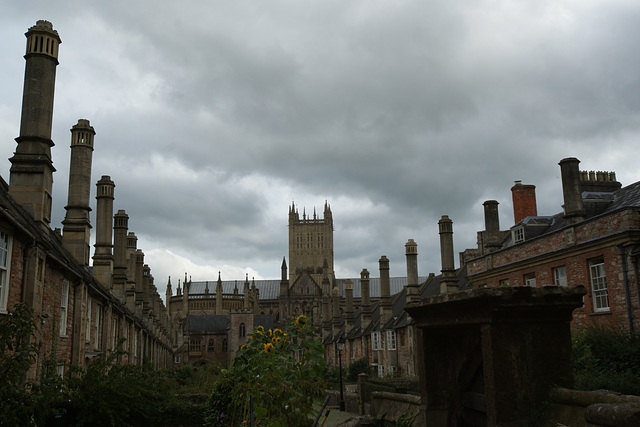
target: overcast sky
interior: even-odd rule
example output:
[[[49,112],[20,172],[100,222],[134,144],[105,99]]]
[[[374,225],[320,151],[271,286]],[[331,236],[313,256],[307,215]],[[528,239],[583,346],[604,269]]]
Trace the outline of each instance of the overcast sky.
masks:
[[[476,232],[484,228],[482,203],[491,198],[499,201],[501,229],[514,225],[510,189],[516,179],[537,186],[538,214],[550,215],[561,211],[562,193],[558,162],[565,157],[578,157],[583,170],[613,170],[624,186],[639,180],[640,136],[640,3],[636,1],[407,1],[391,0],[191,1],[0,1],[0,160],[12,157],[19,128],[24,71],[25,33],[39,18],[51,21],[61,37],[53,124],[54,198],[52,227],[61,227],[67,200],[70,129],[80,117],[89,119],[96,132],[92,183],[109,174],[116,184],[114,209],[124,209],[161,294],[170,275],[174,284],[187,273],[195,280],[215,280],[220,270],[223,279],[278,278],[283,255],[288,257],[287,214],[292,201],[307,212],[320,211],[326,199],[334,215],[335,270],[338,277],[357,277],[365,267],[377,278],[379,257],[385,255],[391,260],[391,276],[406,275],[404,245],[410,237],[418,243],[420,275],[441,271],[437,220],[446,213],[453,220],[455,252],[476,246]],[[10,161],[0,161],[0,173],[8,182]],[[95,185],[90,200],[95,212]]]

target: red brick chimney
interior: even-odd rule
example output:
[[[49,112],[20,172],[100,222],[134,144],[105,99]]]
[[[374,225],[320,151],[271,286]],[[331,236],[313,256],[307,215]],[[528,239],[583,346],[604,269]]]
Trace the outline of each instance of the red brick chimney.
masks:
[[[535,185],[524,185],[519,181],[515,181],[515,185],[511,188],[514,213],[514,220],[516,224],[528,216],[537,216],[537,209],[535,191]]]

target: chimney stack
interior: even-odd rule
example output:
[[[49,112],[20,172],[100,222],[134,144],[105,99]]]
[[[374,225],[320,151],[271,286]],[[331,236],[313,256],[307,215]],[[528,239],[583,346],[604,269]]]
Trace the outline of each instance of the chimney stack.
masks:
[[[354,318],[353,295],[353,283],[349,278],[345,282],[345,331],[348,332],[354,325]]]
[[[457,280],[455,274],[453,238],[453,223],[447,215],[443,215],[439,223],[439,231],[440,237],[442,273],[441,286],[441,294],[446,293],[458,292]]]
[[[580,161],[576,158],[566,158],[560,161],[560,162],[564,202],[564,218],[570,225],[584,220],[585,215],[581,189],[579,165]]]
[[[392,314],[392,310],[390,294],[389,262],[388,258],[383,255],[379,260],[380,282],[380,307],[381,323],[384,324],[391,319]]]
[[[80,264],[88,268],[90,253],[90,231],[91,227],[89,215],[90,209],[89,204],[91,180],[92,158],[95,132],[89,121],[81,118],[71,129],[71,151],[69,175],[68,203],[65,208],[67,212],[63,221],[63,244]]]
[[[484,241],[484,253],[492,252],[501,248],[500,239],[500,228],[499,223],[498,202],[495,200],[488,200],[483,203],[484,209],[485,226]]]
[[[55,86],[56,68],[58,64],[58,51],[61,39],[49,21],[39,20],[25,35],[27,39],[25,71],[20,131],[20,136],[16,138],[17,148],[11,159],[9,195],[37,220],[48,226],[51,221],[52,189],[54,169],[51,154],[51,148],[54,144],[51,138]]]
[[[511,188],[514,213],[514,221],[515,225],[525,218],[531,216],[537,216],[537,208],[535,192],[535,185],[524,185],[519,181],[515,181],[515,185]]]
[[[413,239],[409,239],[405,245],[407,272],[407,302],[419,301],[420,299],[419,290],[417,256],[418,255],[417,248],[417,244]]]
[[[106,289],[112,289],[112,274],[114,266],[114,259],[112,253],[113,246],[112,242],[113,222],[113,209],[114,191],[115,185],[109,176],[103,176],[97,183],[97,192],[96,197],[97,201],[96,218],[96,237],[95,250],[93,258],[93,275],[102,285]]]
[[[361,324],[363,332],[368,326],[371,322],[370,290],[370,284],[369,273],[367,269],[363,269],[360,276],[361,278]]]

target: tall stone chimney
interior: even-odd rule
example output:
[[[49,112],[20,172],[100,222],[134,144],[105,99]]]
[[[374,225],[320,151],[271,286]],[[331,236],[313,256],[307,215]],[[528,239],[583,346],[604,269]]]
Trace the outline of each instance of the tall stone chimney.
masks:
[[[381,297],[380,305],[381,323],[384,324],[392,318],[392,310],[390,294],[389,264],[389,261],[387,257],[383,255],[379,260],[380,282],[380,299]]]
[[[96,197],[97,201],[96,220],[96,237],[95,250],[93,258],[93,275],[102,285],[106,289],[112,289],[112,275],[114,267],[114,258],[112,253],[113,211],[114,191],[115,185],[109,176],[103,176],[97,183],[97,192]]]
[[[485,226],[485,241],[484,243],[486,252],[491,252],[500,249],[501,245],[499,238],[500,232],[499,220],[498,203],[496,200],[488,200],[483,203],[484,208]]]
[[[61,39],[49,21],[40,20],[26,32],[27,44],[25,58],[25,70],[20,135],[16,138],[17,146],[14,156],[9,160],[12,164],[10,171],[9,195],[37,220],[49,226],[51,220],[52,188],[54,168],[50,151],[54,144],[51,138],[56,69],[58,62],[58,51]]]
[[[584,220],[585,212],[582,197],[579,166],[580,161],[576,158],[565,158],[559,162],[561,169],[562,184],[564,201],[564,218],[570,225]]]
[[[369,273],[367,269],[363,269],[360,274],[361,280],[361,323],[363,332],[370,324],[371,322],[371,314],[370,291],[370,277]]]
[[[71,129],[71,152],[69,176],[68,201],[65,218],[62,222],[63,226],[63,245],[74,257],[78,263],[88,268],[90,252],[90,231],[91,227],[89,213],[91,209],[89,205],[93,148],[95,131],[87,119],[80,119]]]
[[[413,239],[409,239],[405,245],[405,249],[407,270],[407,302],[420,301],[418,277],[418,269],[417,258],[418,254],[417,249],[417,244]]]
[[[323,264],[322,293],[322,334],[324,338],[328,337],[331,333],[330,299],[331,295],[331,285],[329,277],[329,273],[328,264],[326,258]]]
[[[516,224],[525,218],[531,216],[537,216],[537,208],[535,190],[535,185],[524,185],[519,181],[515,181],[515,185],[511,188],[514,214],[514,223]]]
[[[125,298],[125,291],[127,280],[127,260],[126,256],[127,252],[127,242],[128,220],[128,216],[124,210],[118,210],[114,217],[114,258],[113,281],[113,289],[116,296],[124,302]]]
[[[354,318],[353,295],[353,282],[348,278],[345,282],[345,331],[350,331],[354,324]]]
[[[458,292],[457,280],[455,273],[453,239],[453,223],[447,215],[443,215],[439,222],[439,231],[440,237],[442,273],[441,286],[441,294],[446,293]]]
[[[334,287],[331,293],[332,303],[332,314],[333,318],[332,325],[333,326],[332,331],[332,335],[335,339],[339,336],[341,327],[339,302],[340,294],[338,287]]]

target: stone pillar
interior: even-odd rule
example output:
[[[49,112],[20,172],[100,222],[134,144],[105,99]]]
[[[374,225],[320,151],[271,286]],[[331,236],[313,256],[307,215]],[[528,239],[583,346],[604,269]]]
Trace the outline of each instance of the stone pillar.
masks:
[[[407,302],[418,301],[420,300],[420,293],[418,279],[418,269],[417,258],[418,254],[417,249],[417,244],[413,239],[409,239],[405,245],[407,272]]]
[[[250,287],[248,279],[248,274],[246,274],[243,291],[243,306],[244,310],[250,310]]]
[[[441,252],[442,275],[441,284],[441,293],[449,293],[458,291],[457,279],[456,278],[454,262],[453,233],[453,224],[447,215],[443,215],[439,222],[439,228]]]
[[[93,258],[93,275],[102,285],[106,289],[112,289],[112,276],[114,268],[114,259],[112,254],[113,246],[112,242],[113,222],[113,209],[114,191],[115,185],[109,176],[103,176],[97,183],[97,192],[96,197],[97,201],[96,218],[96,237],[95,250]]]
[[[285,325],[289,317],[288,300],[289,286],[289,282],[287,274],[287,266],[285,257],[283,257],[283,261],[281,267],[280,295],[278,300],[279,306],[279,316],[281,325]]]
[[[223,306],[222,302],[223,292],[221,277],[221,273],[219,271],[219,275],[217,280],[216,293],[216,315],[220,315],[222,314]]]
[[[27,38],[25,73],[20,131],[20,136],[16,138],[17,147],[11,160],[9,195],[37,220],[47,225],[51,222],[52,189],[54,169],[51,154],[51,148],[54,144],[51,138],[55,85],[56,68],[58,64],[58,50],[61,39],[49,21],[40,20],[24,34]]]

